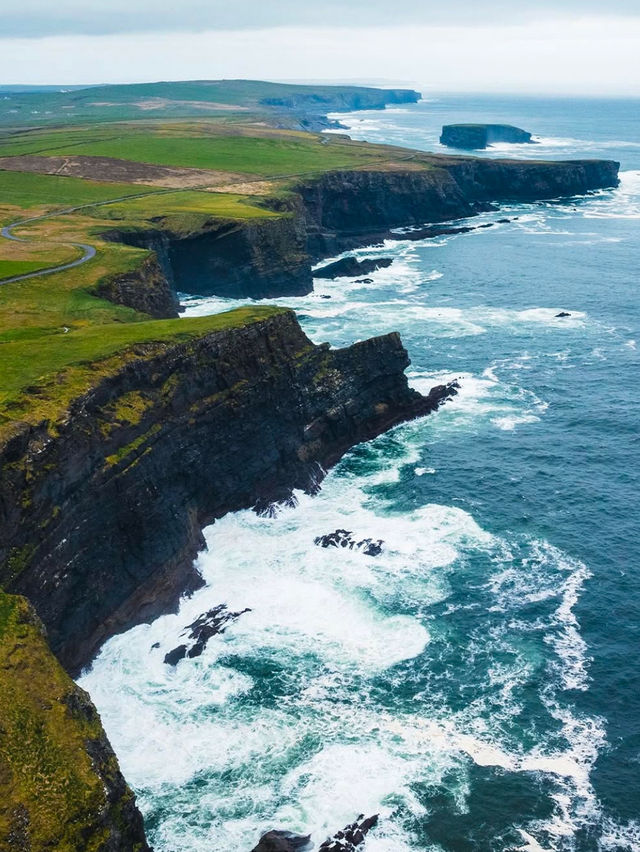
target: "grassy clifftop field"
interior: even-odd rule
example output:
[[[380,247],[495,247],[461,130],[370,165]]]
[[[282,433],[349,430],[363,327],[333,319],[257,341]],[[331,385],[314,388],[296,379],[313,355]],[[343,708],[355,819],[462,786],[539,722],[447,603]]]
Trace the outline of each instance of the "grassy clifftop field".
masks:
[[[285,198],[292,180],[342,169],[388,168],[415,158],[411,152],[353,142],[343,138],[275,129],[253,122],[234,126],[221,119],[177,122],[135,122],[85,127],[17,132],[0,139],[0,226],[32,219],[15,227],[10,234],[22,241],[0,240],[0,353],[3,380],[0,389],[0,431],[16,421],[37,422],[44,417],[55,420],[73,395],[89,387],[104,362],[140,343],[201,334],[224,324],[246,321],[264,309],[202,319],[152,320],[144,313],[101,299],[95,294],[103,282],[138,271],[150,256],[148,250],[105,240],[104,233],[114,228],[141,231],[161,227],[187,235],[217,223],[285,218],[292,214],[267,205],[267,199]],[[7,278],[70,262],[82,253],[73,243],[91,244],[97,256],[77,268],[8,283]],[[427,163],[412,164],[412,168],[427,169]]]
[[[226,276],[217,294],[238,296],[236,275],[261,282],[249,293],[259,299],[277,293],[297,294],[311,291],[311,252],[320,257],[343,250],[340,240],[323,242],[326,230],[377,229],[378,236],[391,228],[471,215],[477,203],[515,197],[530,199],[565,195],[616,184],[617,163],[518,163],[464,160],[275,126],[280,113],[376,105],[414,97],[415,93],[349,88],[280,86],[243,80],[111,87],[32,95],[62,106],[127,104],[137,109],[137,120],[105,122],[103,112],[88,124],[10,128],[0,114],[0,356],[0,437],[11,433],[17,422],[32,424],[62,416],[69,401],[108,369],[105,359],[126,358],[141,343],[165,342],[249,319],[257,312],[199,319],[177,319],[177,305],[171,288],[177,266],[168,258],[169,244],[182,243],[177,261],[185,291],[197,278],[203,287]],[[146,98],[184,99],[193,113],[196,93],[221,113],[207,118],[157,119]],[[51,272],[52,268],[84,260],[88,262]],[[228,105],[243,109],[230,118]],[[0,102],[4,111],[14,96]]]

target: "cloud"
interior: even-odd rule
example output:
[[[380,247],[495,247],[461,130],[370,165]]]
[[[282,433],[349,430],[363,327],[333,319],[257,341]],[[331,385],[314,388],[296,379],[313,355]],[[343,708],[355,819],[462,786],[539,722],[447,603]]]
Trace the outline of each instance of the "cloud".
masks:
[[[0,39],[0,80],[6,83],[50,83],[61,84],[219,78],[377,80],[383,73],[397,84],[410,85],[425,92],[462,91],[605,94],[640,95],[640,59],[637,48],[640,37],[640,19],[603,17],[559,20],[507,26],[396,26],[355,30],[349,27],[286,27],[273,29],[89,36],[61,36],[42,39]]]
[[[306,0],[180,0],[58,0],[26,0],[11,4],[7,1],[2,16],[2,37],[37,38],[58,35],[100,35],[154,32],[201,32],[207,30],[249,30],[287,26],[324,27],[374,27],[406,24],[415,26],[506,24],[552,17],[567,17],[603,13],[603,0],[534,0],[530,2],[507,0],[448,0],[404,0],[399,4],[383,0]],[[638,0],[608,0],[605,11],[609,15],[638,15]]]

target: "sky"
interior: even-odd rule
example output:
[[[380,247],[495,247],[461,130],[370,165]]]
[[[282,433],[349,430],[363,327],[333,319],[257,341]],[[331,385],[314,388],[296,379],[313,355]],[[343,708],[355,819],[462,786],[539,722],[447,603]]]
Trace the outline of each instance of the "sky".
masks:
[[[285,80],[385,81],[418,87],[425,91],[478,91],[600,95],[640,95],[640,0],[423,0],[322,0],[68,0],[22,0],[18,3],[0,0],[0,84],[81,84],[182,79],[242,78]]]

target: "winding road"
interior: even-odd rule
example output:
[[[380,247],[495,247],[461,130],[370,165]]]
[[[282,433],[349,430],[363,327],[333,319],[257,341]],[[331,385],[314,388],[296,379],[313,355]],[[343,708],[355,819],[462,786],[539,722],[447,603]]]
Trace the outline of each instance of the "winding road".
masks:
[[[110,199],[106,201],[90,203],[54,211],[41,215],[20,220],[0,228],[0,237],[13,241],[23,243],[38,242],[70,246],[81,250],[82,254],[73,261],[7,278],[0,278],[0,285],[17,282],[62,271],[82,265],[92,259],[97,253],[95,247],[87,243],[38,240],[30,240],[24,237],[19,237],[11,232],[18,227],[87,209],[99,207],[154,195],[166,194],[182,190],[154,190]]]
[[[81,256],[70,262],[56,266],[46,268],[6,278],[0,279],[0,284],[5,284],[17,282],[27,279],[46,275],[65,270],[82,265],[96,255],[96,251],[95,247],[88,244],[72,242],[74,243],[64,243],[79,249],[83,252]],[[12,234],[13,228],[36,220],[33,218],[19,221],[10,225],[3,227],[0,231],[2,237],[13,241],[26,243],[31,241]]]
[[[136,199],[167,194],[215,189],[210,183],[201,185],[179,188],[169,188],[148,190],[143,192],[57,210],[37,216],[19,220],[0,229],[0,237],[20,243],[37,242],[70,246],[81,250],[82,254],[73,261],[14,276],[0,279],[0,285],[18,282],[59,272],[80,266],[94,258],[97,252],[95,247],[86,243],[49,240],[30,240],[24,237],[19,237],[12,233],[14,229],[29,224],[93,208],[101,207]],[[314,171],[300,172],[269,176],[267,180],[276,181],[308,176],[318,173]],[[258,183],[266,181],[264,176],[259,178],[231,180],[227,185]],[[394,162],[413,160],[418,152],[413,152],[408,155],[394,159]]]

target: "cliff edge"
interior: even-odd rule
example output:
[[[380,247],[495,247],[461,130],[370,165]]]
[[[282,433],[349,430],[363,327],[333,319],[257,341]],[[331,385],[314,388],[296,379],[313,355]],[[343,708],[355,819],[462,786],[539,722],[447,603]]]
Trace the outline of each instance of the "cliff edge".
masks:
[[[383,166],[325,171],[321,174],[292,180],[284,194],[263,197],[261,203],[279,215],[250,221],[210,220],[188,234],[180,233],[170,221],[155,220],[146,228],[111,228],[102,235],[108,240],[153,250],[160,261],[166,286],[163,298],[158,295],[163,286],[155,277],[152,300],[139,294],[151,292],[146,286],[133,298],[128,278],[123,287],[111,287],[102,294],[123,304],[160,316],[175,315],[171,291],[236,298],[264,298],[305,295],[313,290],[312,263],[352,248],[393,238],[392,229],[471,217],[491,204],[518,201],[528,202],[581,195],[593,191],[617,186],[619,163],[605,160],[582,160],[555,162],[477,158],[465,156],[430,155],[414,152],[412,161]]]
[[[293,311],[264,307],[250,322],[182,342],[145,344],[72,404],[60,422],[20,426],[0,452],[0,582],[6,590],[28,596],[47,628],[53,650],[72,672],[80,671],[107,637],[174,607],[181,594],[201,582],[191,563],[204,542],[200,529],[227,512],[288,498],[293,489],[314,489],[326,469],[356,443],[370,439],[398,422],[433,411],[452,390],[441,387],[425,398],[409,388],[404,371],[410,361],[397,333],[370,339],[341,350],[313,345],[301,330]]]

